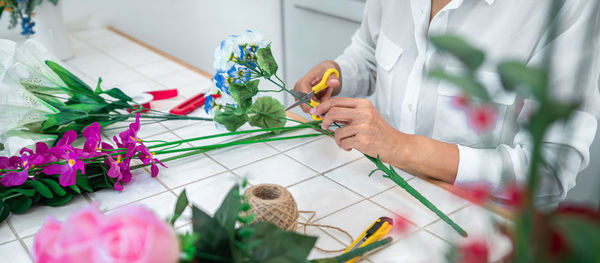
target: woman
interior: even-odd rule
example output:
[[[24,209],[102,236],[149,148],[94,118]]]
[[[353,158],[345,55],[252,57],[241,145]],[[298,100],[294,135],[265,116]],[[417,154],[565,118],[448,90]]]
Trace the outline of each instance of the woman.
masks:
[[[567,128],[555,125],[545,140],[543,149],[546,162],[537,196],[539,206],[552,206],[561,201],[575,184],[576,175],[589,164],[589,149],[597,129],[596,109],[599,104],[597,82],[599,74],[598,35],[591,36],[592,43],[584,43],[589,33],[588,21],[597,13],[595,1],[577,0],[563,1],[558,16],[551,21],[558,23],[556,38],[549,39],[547,14],[552,1],[522,0],[412,0],[400,1],[368,0],[361,26],[352,39],[352,43],[338,59],[325,61],[317,65],[295,84],[295,90],[309,92],[311,87],[328,68],[337,68],[341,74],[339,79],[332,75],[328,82],[330,87],[316,98],[322,104],[313,109],[303,105],[303,111],[323,116],[323,128],[329,128],[333,122],[346,124],[335,131],[335,140],[340,147],[347,150],[355,149],[372,156],[379,156],[382,160],[412,174],[432,177],[449,183],[477,181],[485,181],[498,188],[508,182],[522,182],[526,180],[532,146],[526,132],[519,127],[519,121],[526,118],[536,102],[503,90],[495,69],[498,63],[507,59],[525,62],[531,66],[541,66],[546,49],[553,48],[550,78],[553,96],[567,100],[585,98],[585,103],[574,114]],[[427,71],[439,67],[450,73],[461,72],[463,66],[454,59],[435,50],[428,40],[430,35],[455,34],[486,53],[486,60],[476,75],[492,96],[493,107],[480,109],[470,116],[461,104],[463,91],[448,83],[427,78]],[[583,57],[592,59],[593,63],[582,72],[576,71]],[[372,101],[358,98],[372,95]],[[575,87],[576,80],[583,84]]]

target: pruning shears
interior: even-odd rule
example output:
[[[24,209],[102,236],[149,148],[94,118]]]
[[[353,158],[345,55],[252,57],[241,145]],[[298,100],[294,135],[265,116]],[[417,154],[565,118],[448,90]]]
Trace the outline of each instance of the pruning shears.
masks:
[[[382,238],[392,229],[393,221],[390,217],[380,217],[374,222],[342,253],[348,252],[355,248],[363,247],[372,243]],[[345,262],[350,263],[356,261],[357,257]]]
[[[312,97],[316,94],[327,88],[327,83],[328,79],[331,74],[335,74],[339,79],[339,72],[333,68],[329,68],[324,74],[321,80],[317,85],[313,86],[311,92],[307,93],[302,92],[293,90],[291,92],[298,100],[294,103],[286,108],[286,111],[298,106],[301,104],[306,102],[310,99],[309,105],[313,108],[320,104],[319,102],[313,100]],[[313,119],[318,121],[322,120],[320,116],[312,115]]]

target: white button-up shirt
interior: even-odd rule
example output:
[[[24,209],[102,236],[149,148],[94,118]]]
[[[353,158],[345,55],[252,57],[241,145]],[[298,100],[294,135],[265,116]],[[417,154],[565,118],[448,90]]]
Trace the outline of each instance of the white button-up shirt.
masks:
[[[586,98],[585,103],[573,116],[568,125],[554,125],[546,137],[543,151],[547,162],[538,194],[540,206],[554,204],[565,198],[568,190],[575,185],[576,175],[589,163],[589,148],[593,140],[597,126],[596,113],[600,103],[597,86],[599,73],[598,36],[586,39],[589,19],[594,1],[582,0],[569,0],[562,6],[557,38],[548,41],[546,21],[550,1],[530,0],[453,0],[429,21],[431,0],[368,0],[361,26],[352,39],[352,43],[336,61],[341,67],[343,86],[340,96],[353,97],[370,97],[380,112],[395,128],[405,133],[422,135],[459,146],[459,166],[456,182],[463,182],[484,180],[499,188],[507,182],[522,182],[526,180],[532,144],[527,132],[520,124],[535,102],[503,90],[496,69],[498,62],[513,60],[525,62],[529,65],[541,65],[544,51],[550,43],[554,45],[554,56],[551,75],[551,86],[560,98]],[[427,78],[427,72],[436,67],[451,72],[461,72],[461,64],[454,59],[435,50],[427,37],[447,33],[457,35],[486,53],[486,60],[477,74],[479,80],[486,86],[498,113],[495,125],[488,133],[480,134],[469,126],[466,111],[452,104],[462,93],[461,89],[449,83]],[[591,64],[582,69],[578,67],[583,56],[591,59]]]

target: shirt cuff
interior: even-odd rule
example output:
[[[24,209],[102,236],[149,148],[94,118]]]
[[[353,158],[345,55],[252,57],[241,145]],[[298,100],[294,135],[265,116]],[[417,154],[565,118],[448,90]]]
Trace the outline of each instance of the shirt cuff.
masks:
[[[458,145],[459,153],[459,165],[455,183],[466,183],[478,181],[484,181],[490,183],[495,188],[500,187],[502,182],[502,174],[503,166],[501,154],[497,149],[479,149]]]

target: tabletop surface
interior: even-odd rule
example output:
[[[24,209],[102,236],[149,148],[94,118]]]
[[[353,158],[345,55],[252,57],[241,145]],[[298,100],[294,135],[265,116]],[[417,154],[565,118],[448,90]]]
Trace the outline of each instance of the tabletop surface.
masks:
[[[332,137],[316,137],[232,147],[166,163],[170,167],[162,169],[156,178],[151,178],[147,169],[135,170],[133,180],[120,192],[109,189],[77,197],[63,207],[35,207],[24,214],[10,216],[6,222],[0,224],[0,255],[0,262],[31,262],[30,255],[34,235],[49,215],[63,221],[72,211],[95,202],[103,212],[109,213],[115,209],[130,204],[143,204],[154,210],[160,217],[165,218],[171,214],[178,194],[185,188],[191,202],[210,213],[214,213],[229,188],[246,177],[250,185],[272,183],[284,186],[291,192],[301,210],[316,211],[313,223],[338,227],[356,237],[376,219],[382,216],[395,217],[399,215],[409,220],[410,225],[404,233],[393,232],[394,243],[363,258],[361,262],[441,262],[450,245],[462,240],[450,227],[402,189],[378,173],[368,178],[375,166],[357,151],[346,152],[338,148]],[[71,32],[71,39],[76,55],[65,62],[71,71],[88,83],[94,83],[98,76],[102,76],[104,87],[116,86],[127,92],[177,88],[180,95],[173,99],[153,102],[151,108],[166,111],[190,97],[209,88],[210,79],[108,29],[98,28]],[[404,173],[400,173],[407,181],[467,231],[471,238],[483,238],[490,243],[492,259],[498,259],[510,249],[507,240],[494,229],[492,220],[501,221],[505,220],[483,208],[472,204],[433,184]],[[194,121],[171,121],[141,126],[140,137],[145,140],[176,140],[223,132],[216,129],[213,123]],[[309,227],[307,233],[318,237],[317,247],[332,250],[348,247],[350,241],[343,234],[327,228]],[[189,207],[176,225],[178,231],[183,232],[191,229]],[[233,138],[216,138],[207,141],[193,142],[190,146],[218,143]],[[338,255],[313,249],[310,258],[316,258]],[[103,133],[105,140],[121,130],[115,129]],[[197,110],[190,115],[201,116],[203,110]],[[298,134],[313,132],[306,130],[294,132]]]

